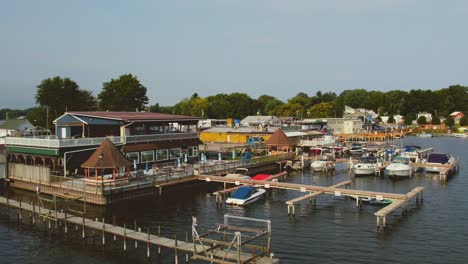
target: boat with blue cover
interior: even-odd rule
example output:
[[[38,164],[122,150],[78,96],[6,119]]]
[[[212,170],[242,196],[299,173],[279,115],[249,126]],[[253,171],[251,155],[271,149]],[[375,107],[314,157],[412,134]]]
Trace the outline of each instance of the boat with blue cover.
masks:
[[[226,200],[226,204],[237,205],[243,205],[256,201],[261,198],[261,197],[266,191],[265,189],[255,188],[251,186],[243,186],[239,188]]]

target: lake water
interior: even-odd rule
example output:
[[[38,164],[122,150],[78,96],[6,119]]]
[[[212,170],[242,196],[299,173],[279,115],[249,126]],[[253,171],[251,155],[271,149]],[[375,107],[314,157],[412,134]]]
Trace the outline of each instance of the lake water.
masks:
[[[403,215],[399,209],[387,219],[388,229],[377,229],[374,213],[380,208],[366,204],[359,210],[352,199],[327,195],[319,196],[315,207],[306,200],[296,206],[296,218],[288,217],[285,201],[302,195],[296,191],[274,191],[264,199],[244,207],[216,206],[214,197],[210,194],[219,186],[193,185],[164,193],[162,199],[151,197],[118,204],[111,207],[88,207],[89,212],[96,217],[116,218],[118,223],[133,225],[134,218],[144,231],[149,226],[153,233],[160,224],[162,236],[185,238],[185,233],[191,231],[191,217],[197,215],[200,225],[209,226],[223,222],[223,214],[228,214],[272,220],[272,252],[284,263],[468,263],[468,202],[465,195],[468,189],[468,175],[467,170],[468,140],[455,138],[421,138],[409,137],[394,143],[419,145],[423,147],[432,147],[439,152],[448,152],[460,159],[460,173],[451,177],[446,183],[433,175],[419,174],[411,178],[397,181],[374,176],[354,178],[351,188],[386,192],[405,193],[418,186],[424,187],[424,205],[417,207],[414,200],[410,201],[408,214]],[[100,235],[90,236],[83,242],[79,232],[70,232],[67,237],[61,232],[49,232],[44,225],[18,224],[12,210],[7,215],[6,208],[2,206],[0,216],[0,263],[174,263],[173,251],[163,250],[161,258],[145,259],[145,244],[134,250],[133,242],[127,242],[128,252],[124,255],[121,241],[115,243],[109,238],[105,247],[101,246]],[[348,179],[345,163],[337,166],[338,174],[331,176],[306,171],[294,174],[287,179],[291,182],[318,185],[331,185]],[[26,199],[31,193],[17,191],[13,194]]]

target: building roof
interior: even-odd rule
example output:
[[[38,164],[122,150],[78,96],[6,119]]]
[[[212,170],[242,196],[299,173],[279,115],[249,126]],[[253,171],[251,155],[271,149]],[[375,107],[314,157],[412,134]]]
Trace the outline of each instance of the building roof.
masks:
[[[78,112],[72,111],[74,112],[67,112],[63,115],[56,119],[58,119],[67,114],[77,116],[81,116],[97,118],[115,120],[127,122],[150,121],[181,121],[194,120],[194,121],[203,119],[204,118],[190,116],[176,115],[160,113],[146,112],[119,112],[97,111],[88,111]]]
[[[110,140],[106,138],[102,144],[98,148],[80,167],[87,168],[113,168],[117,169],[120,167],[127,167],[131,165],[131,164],[117,149]],[[99,157],[102,152],[103,155],[102,160]]]
[[[291,145],[286,135],[283,131],[282,129],[277,129],[269,139],[265,141],[266,146],[267,145],[282,146]]]
[[[223,127],[213,127],[202,131],[202,133],[236,133],[240,134],[251,133],[255,133],[270,134],[274,132],[274,131],[278,129],[278,127],[265,127],[263,131],[253,127],[241,127],[237,128]]]
[[[33,125],[26,119],[10,119],[5,121],[0,125],[0,129],[16,129],[20,126],[26,123],[32,127]]]

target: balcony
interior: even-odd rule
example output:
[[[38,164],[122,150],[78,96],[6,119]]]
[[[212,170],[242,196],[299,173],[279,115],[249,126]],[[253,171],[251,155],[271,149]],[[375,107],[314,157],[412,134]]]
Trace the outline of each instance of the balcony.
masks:
[[[146,143],[169,140],[192,139],[198,138],[198,134],[195,132],[190,132],[188,133],[176,133],[160,134],[142,135],[122,137],[118,136],[114,136],[94,138],[63,139],[59,139],[54,136],[38,137],[5,137],[6,141],[5,145],[10,146],[23,146],[28,147],[51,148],[55,149],[75,147],[96,146],[101,144],[106,138],[110,139],[115,144],[123,144]]]

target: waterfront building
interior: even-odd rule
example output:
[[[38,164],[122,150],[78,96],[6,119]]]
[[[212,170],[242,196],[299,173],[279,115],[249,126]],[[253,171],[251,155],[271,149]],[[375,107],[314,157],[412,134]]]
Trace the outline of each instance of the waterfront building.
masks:
[[[460,123],[460,119],[464,117],[464,114],[462,112],[456,111],[450,114],[450,116],[452,116],[455,122],[455,124],[459,124]]]
[[[270,137],[278,127],[264,127],[260,128],[252,127],[236,127],[232,128],[228,127],[213,127],[200,132],[200,140],[206,143],[227,143],[246,144],[253,139],[259,139],[259,141],[264,141],[270,138]]]
[[[228,119],[203,119],[198,121],[198,128],[201,129],[205,129],[213,127],[228,127],[228,123]],[[232,121],[231,123],[229,126],[232,126]]]
[[[424,116],[426,118],[426,122],[430,123],[432,120],[432,114],[428,112],[419,112],[418,114],[417,112],[417,116],[416,120],[420,118],[422,116]]]
[[[133,165],[134,169],[155,165],[176,165],[179,158],[192,162],[198,160],[198,147],[200,143],[196,129],[200,118],[196,117],[144,112],[67,112],[55,120],[55,136],[45,136],[7,137],[5,146],[7,154],[8,176],[26,178],[44,174],[44,180],[50,175],[63,176],[84,175],[84,171],[81,166],[105,140],[110,140],[117,148]]]
[[[281,126],[282,124],[281,120],[278,117],[274,116],[248,116],[242,120],[241,121],[241,125],[244,126]]]
[[[35,127],[26,119],[9,119],[0,124],[0,138],[4,138],[7,136],[23,136],[26,132]],[[4,144],[4,140],[0,143],[0,144]]]

